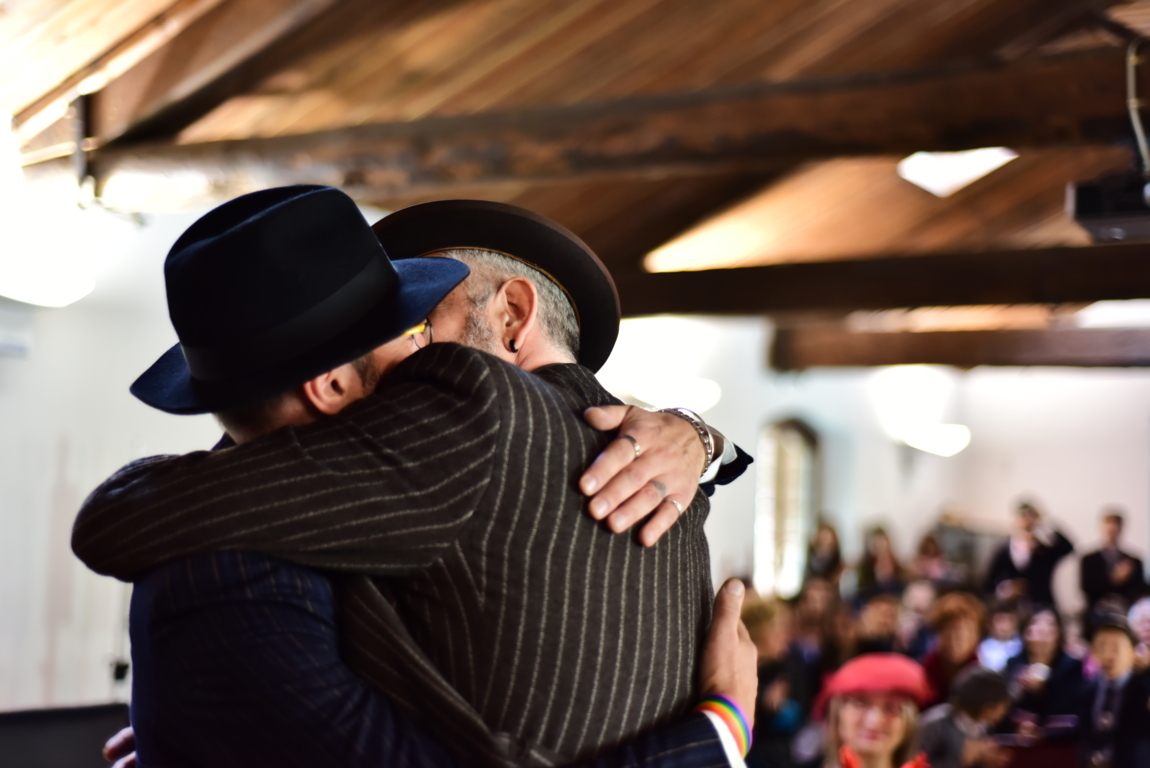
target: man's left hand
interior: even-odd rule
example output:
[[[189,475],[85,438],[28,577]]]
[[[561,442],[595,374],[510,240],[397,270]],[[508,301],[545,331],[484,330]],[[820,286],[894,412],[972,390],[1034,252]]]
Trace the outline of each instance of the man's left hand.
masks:
[[[604,406],[587,409],[584,417],[591,426],[602,431],[618,430],[619,435],[588,468],[579,481],[580,490],[590,497],[589,510],[593,518],[606,521],[611,530],[620,533],[654,512],[640,532],[640,543],[651,547],[675,523],[694,497],[705,458],[705,450],[697,432],[686,420],[672,414],[647,411],[634,406]]]

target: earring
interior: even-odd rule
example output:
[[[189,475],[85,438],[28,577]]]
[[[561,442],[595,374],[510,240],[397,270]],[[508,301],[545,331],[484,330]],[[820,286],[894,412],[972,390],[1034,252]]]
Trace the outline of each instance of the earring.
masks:
[[[509,348],[511,352],[517,354],[519,350],[516,347],[515,339],[511,339],[508,343]]]

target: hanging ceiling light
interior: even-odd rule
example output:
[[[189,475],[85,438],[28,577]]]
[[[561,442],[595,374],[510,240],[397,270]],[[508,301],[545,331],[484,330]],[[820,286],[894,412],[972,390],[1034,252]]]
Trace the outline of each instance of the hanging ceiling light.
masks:
[[[954,456],[970,443],[971,435],[969,428],[963,425],[941,423],[954,389],[954,377],[938,367],[922,365],[884,367],[876,372],[868,383],[869,393],[881,426],[892,439],[920,450],[945,457]]]
[[[996,170],[1017,157],[1017,153],[1002,146],[954,152],[917,152],[903,159],[897,166],[897,172],[900,177],[939,197],[947,197]]]
[[[49,307],[62,307],[81,299],[94,289],[97,278],[125,249],[139,227],[133,219],[110,212],[97,205],[81,208],[77,203],[79,197],[75,183],[70,180],[64,185],[26,185],[20,161],[19,146],[6,115],[0,115],[0,296],[31,304]]]

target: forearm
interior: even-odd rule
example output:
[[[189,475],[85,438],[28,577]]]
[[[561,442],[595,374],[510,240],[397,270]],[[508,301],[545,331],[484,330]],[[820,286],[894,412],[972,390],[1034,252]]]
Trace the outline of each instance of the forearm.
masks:
[[[428,385],[411,387],[365,400],[338,416],[303,427],[282,429],[240,446],[157,461],[127,468],[95,491],[84,504],[73,533],[73,551],[95,571],[128,579],[164,560],[210,549],[247,549],[278,555],[315,566],[353,569],[372,574],[393,574],[424,566],[451,542],[476,507],[488,484],[499,431],[499,408],[484,408],[461,393]]]

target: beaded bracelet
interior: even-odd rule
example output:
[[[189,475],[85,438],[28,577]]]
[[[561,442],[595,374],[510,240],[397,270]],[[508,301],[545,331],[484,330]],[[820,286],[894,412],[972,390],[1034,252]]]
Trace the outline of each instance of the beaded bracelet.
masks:
[[[695,711],[702,712],[712,712],[721,718],[733,735],[741,755],[744,757],[748,754],[752,741],[747,719],[739,706],[729,698],[720,694],[713,694],[706,697],[696,706]]]

